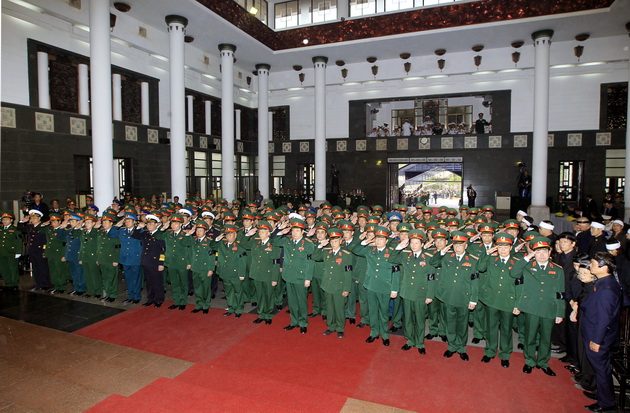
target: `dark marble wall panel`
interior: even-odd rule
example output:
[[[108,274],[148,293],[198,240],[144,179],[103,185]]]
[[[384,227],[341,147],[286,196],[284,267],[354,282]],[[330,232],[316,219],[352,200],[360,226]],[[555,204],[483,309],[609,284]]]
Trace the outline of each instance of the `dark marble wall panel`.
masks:
[[[49,60],[49,80],[51,108],[50,109],[78,113],[78,69],[76,64],[63,56],[52,56]]]
[[[126,122],[137,123],[141,123],[141,87],[140,82],[135,76],[123,75],[121,78],[121,89],[122,111],[122,120]]]
[[[290,139],[290,106],[278,106],[274,107],[270,107],[269,109],[273,114],[272,136],[272,140],[277,141],[282,141]]]
[[[601,85],[600,102],[600,128],[605,129],[626,129],[627,121],[628,89],[628,82],[622,82],[624,83],[604,84]]]

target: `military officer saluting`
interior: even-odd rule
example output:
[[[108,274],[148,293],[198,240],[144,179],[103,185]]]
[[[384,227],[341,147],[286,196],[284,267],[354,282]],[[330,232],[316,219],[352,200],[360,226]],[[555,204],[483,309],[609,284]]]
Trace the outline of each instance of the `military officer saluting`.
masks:
[[[10,290],[17,291],[19,284],[18,258],[22,255],[22,241],[20,231],[12,224],[15,218],[13,213],[7,211],[1,214],[2,220],[2,225],[0,228],[0,276],[4,280],[4,284],[1,290]]]
[[[89,214],[84,215],[84,231],[81,235],[80,242],[79,259],[79,263],[82,267],[85,275],[87,298],[93,296],[98,299],[101,299],[102,290],[102,286],[96,257],[98,245],[97,236],[97,230],[93,227],[98,219],[95,215]]]
[[[203,314],[208,314],[211,300],[211,278],[214,274],[216,269],[216,254],[211,245],[213,241],[205,235],[208,227],[204,221],[200,220],[195,223],[195,239],[190,249],[189,268],[192,271],[195,288],[196,308],[191,311],[195,313],[203,311]]]
[[[61,261],[66,262],[72,278],[73,290],[68,294],[73,295],[81,296],[86,292],[86,288],[85,276],[83,271],[83,267],[79,262],[79,253],[81,245],[81,236],[83,232],[81,228],[83,218],[73,211],[68,218],[68,226],[65,230],[66,234],[66,244],[64,256]]]
[[[57,294],[64,293],[67,287],[68,273],[68,269],[67,265],[63,263],[62,259],[65,255],[66,233],[62,224],[62,215],[58,213],[54,212],[49,215],[49,226],[45,227],[46,239],[47,237],[45,255],[48,261],[49,268],[51,279],[54,289],[49,292],[52,294]]]
[[[239,231],[238,227],[229,224],[224,227],[224,235],[219,237],[218,241],[213,244],[213,248],[217,250],[218,260],[218,273],[222,279],[226,295],[228,308],[224,316],[229,316],[234,314],[236,318],[240,318],[244,307],[244,292],[243,288],[246,275],[247,251],[242,247],[237,239],[237,235]]]
[[[540,368],[546,374],[550,376],[556,375],[548,364],[551,352],[551,336],[553,325],[562,322],[565,310],[564,291],[565,284],[563,268],[550,260],[551,252],[551,241],[545,237],[539,237],[530,240],[530,246],[533,251],[524,257],[511,271],[511,276],[517,279],[522,278],[522,291],[520,297],[517,299],[513,313],[525,318],[524,323],[524,354],[526,363],[523,368],[523,373],[530,374],[533,367]]]
[[[164,300],[163,276],[165,256],[165,242],[157,238],[157,234],[160,218],[153,214],[147,214],[145,218],[146,222],[146,231],[142,230],[139,225],[132,233],[131,236],[142,241],[143,249],[141,259],[147,290],[147,301],[142,305],[145,307],[152,305],[157,308],[161,307]]]
[[[462,360],[468,361],[469,357],[466,352],[466,346],[468,335],[468,313],[476,308],[478,297],[478,285],[479,277],[477,267],[478,257],[467,252],[468,235],[461,231],[455,231],[450,234],[453,243],[434,255],[431,264],[441,268],[436,297],[444,304],[444,320],[449,347],[444,354],[444,358],[451,358],[456,351]]]
[[[118,269],[120,254],[120,240],[113,234],[117,231],[112,229],[116,217],[115,213],[106,213],[103,214],[101,219],[102,227],[98,232],[97,243],[97,262],[99,269],[103,288],[105,295],[100,301],[113,303],[118,296]]]
[[[425,236],[424,232],[417,230],[410,230],[407,239],[397,246],[395,252],[390,259],[390,262],[401,265],[402,272],[400,290],[400,295],[403,301],[404,317],[404,335],[407,341],[401,350],[407,351],[416,346],[420,354],[427,353],[424,347],[425,329],[425,322],[427,315],[427,307],[433,300],[435,292],[436,278],[436,268],[429,263],[433,255],[423,251]]]
[[[32,272],[36,285],[31,291],[46,290],[50,287],[50,277],[48,263],[44,253],[46,246],[46,237],[44,229],[41,224],[44,213],[36,209],[31,209],[26,217],[18,225],[18,229],[25,235],[26,241],[26,248],[32,267]]]
[[[342,248],[342,231],[337,228],[330,228],[327,233],[329,240],[328,242],[323,241],[314,253],[313,258],[316,261],[323,261],[322,289],[326,295],[327,328],[322,335],[329,335],[336,331],[339,339],[344,337],[346,302],[353,283],[353,269],[352,265],[354,260],[353,255],[348,251]],[[329,241],[330,246],[326,248]]]
[[[120,250],[119,262],[123,267],[124,274],[128,297],[123,302],[124,305],[129,303],[138,304],[141,299],[142,277],[140,262],[142,250],[142,245],[140,240],[132,237],[131,234],[135,231],[138,218],[136,214],[132,212],[125,212],[123,219],[109,232],[110,236],[119,238],[121,247]],[[122,224],[123,228],[119,228]]]
[[[163,232],[158,232],[157,237],[165,241],[165,267],[167,268],[170,280],[174,303],[167,308],[170,310],[177,308],[182,311],[185,310],[188,296],[188,271],[187,267],[190,262],[190,249],[193,243],[193,238],[186,233],[182,228],[184,219],[181,214],[173,214],[170,218],[170,229]]]

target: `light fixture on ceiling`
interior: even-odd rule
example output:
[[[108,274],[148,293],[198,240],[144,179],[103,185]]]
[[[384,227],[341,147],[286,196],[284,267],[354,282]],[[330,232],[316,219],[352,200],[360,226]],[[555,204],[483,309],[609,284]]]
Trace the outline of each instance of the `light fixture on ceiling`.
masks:
[[[445,66],[445,59],[440,59],[436,62],[438,63],[438,67],[440,70],[441,73]]]
[[[519,61],[520,61],[520,57],[521,53],[515,50],[512,54],[512,60],[516,67]],[[511,46],[516,49],[520,48],[524,45],[524,41],[515,41],[511,43]]]
[[[131,6],[128,4],[121,2],[115,2],[113,5],[115,9],[121,12],[126,13],[130,11],[131,10]]]
[[[577,58],[579,62],[584,50],[584,46],[580,45],[579,45],[574,48],[574,53]],[[582,42],[586,40],[590,37],[590,34],[586,33],[582,33],[575,36],[575,40],[579,42]]]
[[[348,70],[347,68],[343,68],[342,70],[341,68],[341,74],[344,81],[345,81],[346,78],[348,74]]]
[[[253,15],[259,14],[258,13],[258,8],[256,6],[256,0],[253,0],[252,3],[251,7],[249,9],[249,13]]]
[[[378,67],[377,65],[373,65],[371,68],[372,73],[374,76],[375,79],[378,72]]]
[[[113,32],[114,26],[115,28],[117,16],[115,14],[111,13],[110,14],[110,31]]]
[[[478,71],[478,69],[480,65],[482,60],[482,56],[480,55],[476,55],[478,56],[474,56],[474,63]]]
[[[366,58],[367,62],[371,63],[375,63],[377,60],[377,58],[375,57],[370,57]]]
[[[411,63],[409,62],[405,62],[404,65],[404,69],[407,75],[408,75],[411,68]],[[401,59],[406,60],[410,58],[412,54],[408,53],[401,53],[400,56]]]
[[[299,77],[300,82],[302,85],[305,79],[305,75],[302,71],[302,73],[299,73],[298,77]]]

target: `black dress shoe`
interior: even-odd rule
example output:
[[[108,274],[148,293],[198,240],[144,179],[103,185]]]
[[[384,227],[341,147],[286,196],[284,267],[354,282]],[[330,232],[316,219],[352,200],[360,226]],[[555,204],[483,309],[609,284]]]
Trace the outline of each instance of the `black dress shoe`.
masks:
[[[570,363],[570,360],[568,355],[566,355],[560,358],[559,359],[560,362],[565,363]]]
[[[212,294],[211,297],[211,299],[215,299],[215,294]]]
[[[227,312],[226,312],[222,315],[225,316],[231,316],[233,313],[229,311]]]
[[[426,353],[426,352],[425,348],[418,348],[418,353],[422,355],[425,355]]]
[[[448,342],[447,336],[445,335],[440,335],[441,340],[444,342]]]
[[[474,323],[472,322],[468,322],[468,326],[472,328],[474,325]]]
[[[481,360],[482,363],[489,363],[492,359],[492,358],[485,355],[484,355]]]
[[[443,355],[444,358],[451,358],[454,354],[454,352],[447,350],[446,350]]]
[[[404,351],[407,351],[411,349],[412,347],[407,344],[404,345],[400,348]]]
[[[270,319],[266,319],[265,322],[266,325],[270,325],[272,324],[272,320]]]
[[[360,322],[362,323],[357,324],[356,327],[359,328],[365,328],[363,327],[367,326],[367,324]]]
[[[549,376],[556,376],[556,373],[549,367],[544,367],[546,368],[541,368],[542,372]]]
[[[617,410],[616,406],[607,407],[605,408],[601,407],[598,403],[593,403],[595,404],[585,406],[586,409],[593,412],[602,413],[613,412],[617,412]]]
[[[472,344],[479,344],[481,340],[482,339],[477,338],[473,338],[472,340]]]
[[[344,338],[345,336],[343,332],[338,332],[337,335],[338,338]]]
[[[188,295],[189,296],[193,296],[194,294],[194,292],[190,292],[189,290]]]
[[[255,324],[259,324],[263,322],[264,320],[260,318],[258,318],[254,320],[253,323]]]
[[[528,365],[524,365],[523,368],[523,373],[527,374],[531,374],[532,370],[532,367]]]
[[[257,307],[257,302],[253,302],[251,303],[252,307]]]
[[[326,330],[321,334],[327,336],[331,334],[332,332],[333,334],[333,331],[328,329]]]
[[[209,314],[209,309],[205,309],[201,312],[203,312],[203,314]]]
[[[322,319],[323,321],[327,321],[327,316],[326,315],[322,315]]]
[[[180,311],[182,311],[186,309],[186,305],[181,305],[178,307]]]
[[[284,327],[284,330],[289,331],[293,330],[294,329],[298,327],[294,325],[288,325]]]
[[[85,293],[84,298],[91,298],[91,295],[87,294],[86,295]]]
[[[522,350],[524,350],[524,345],[521,343],[520,342],[517,346],[517,349]]]
[[[466,352],[462,353],[459,353],[460,359],[464,361],[469,361],[469,357]]]
[[[133,304],[139,304],[140,302],[140,300],[133,300]]]
[[[562,353],[566,352],[566,349],[562,348],[559,348],[555,349],[551,349],[551,352],[554,353]]]
[[[100,293],[99,295],[94,295],[93,297],[96,299],[100,299],[101,297]]]
[[[356,319],[354,318],[349,318],[348,321],[349,319],[349,324],[353,324],[352,325],[356,324]]]
[[[280,311],[281,309],[282,311],[283,306],[284,305],[276,305],[276,310]]]
[[[509,368],[510,363],[509,360],[501,360],[501,366],[504,368]]]
[[[431,340],[437,336],[431,334],[427,334],[425,337],[426,340]]]
[[[394,333],[398,331],[401,328],[392,326],[389,330],[389,332]]]
[[[364,341],[367,343],[371,343],[375,341],[377,337],[370,336]]]
[[[154,306],[156,308],[160,308],[162,305],[162,303],[155,303]]]
[[[126,299],[122,301],[122,304],[128,304],[132,303],[133,300],[129,299]]]
[[[382,339],[382,342],[384,346],[389,346],[390,344],[390,340],[388,339]]]
[[[241,316],[241,314],[235,314],[235,318],[240,318]]]
[[[583,394],[590,399],[593,400],[597,401],[597,394],[593,392],[591,392],[583,391]]]
[[[169,305],[168,310],[173,310],[179,307],[179,306],[174,304],[170,306]]]
[[[142,305],[143,307],[147,307],[155,304],[152,302],[146,301],[148,302],[143,303]]]
[[[307,327],[300,327],[300,333],[302,334],[306,334],[307,332]]]
[[[318,315],[320,314],[318,314],[311,313],[307,315],[307,318],[313,318],[317,316]]]
[[[116,299],[111,297],[107,297],[104,302],[112,303],[115,302]]]
[[[198,308],[196,308],[192,310],[191,313],[197,313],[202,311],[202,309]]]

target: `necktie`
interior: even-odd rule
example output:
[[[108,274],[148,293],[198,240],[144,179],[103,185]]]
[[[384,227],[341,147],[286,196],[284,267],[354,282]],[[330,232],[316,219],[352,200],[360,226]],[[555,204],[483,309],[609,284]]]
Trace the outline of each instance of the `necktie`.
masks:
[[[545,271],[546,267],[546,265],[540,265],[540,269],[543,271]]]

